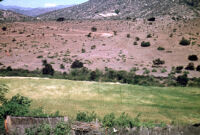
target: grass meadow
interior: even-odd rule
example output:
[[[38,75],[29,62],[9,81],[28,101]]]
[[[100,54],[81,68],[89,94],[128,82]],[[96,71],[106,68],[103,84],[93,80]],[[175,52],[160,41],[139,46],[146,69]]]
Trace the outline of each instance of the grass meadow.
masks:
[[[92,82],[78,81],[51,79],[29,78],[0,78],[0,83],[8,84],[9,90],[6,98],[10,98],[18,93],[24,96],[28,97],[33,100],[31,108],[43,107],[45,113],[51,113],[59,111],[61,115],[75,117],[78,111],[86,111],[90,112],[94,111],[101,117],[108,113],[114,112],[117,116],[123,112],[127,112],[131,117],[136,117],[140,112],[141,114],[140,120],[143,121],[161,122],[170,123],[174,122],[178,124],[186,124],[195,123],[200,121],[200,88],[184,87],[148,87],[133,85],[113,83]]]

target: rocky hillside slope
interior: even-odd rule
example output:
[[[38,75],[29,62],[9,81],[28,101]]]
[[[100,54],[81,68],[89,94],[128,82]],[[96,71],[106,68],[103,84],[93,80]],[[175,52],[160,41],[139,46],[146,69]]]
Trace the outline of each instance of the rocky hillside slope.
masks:
[[[0,10],[0,19],[1,23],[3,21],[24,21],[32,19],[31,17],[28,17],[14,12],[6,10]]]
[[[56,19],[59,17],[63,17],[67,19],[94,19],[111,18],[115,18],[117,19],[130,17],[133,18],[137,18],[153,16],[159,16],[166,15],[166,14],[174,16],[190,17],[198,17],[200,12],[197,7],[199,6],[199,0],[162,0],[162,2],[159,1],[161,0],[89,0],[89,1],[82,4],[67,8],[52,12],[44,14],[40,16],[43,19]]]

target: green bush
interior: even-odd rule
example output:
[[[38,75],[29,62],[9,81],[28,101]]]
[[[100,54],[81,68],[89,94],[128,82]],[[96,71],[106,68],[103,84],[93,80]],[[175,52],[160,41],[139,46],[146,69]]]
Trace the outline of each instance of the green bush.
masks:
[[[70,125],[64,122],[59,122],[56,126],[54,130],[53,128],[54,134],[55,135],[70,135],[70,131],[71,129]]]
[[[142,47],[149,47],[151,45],[150,42],[144,42],[144,40],[141,44]]]
[[[110,114],[105,115],[102,122],[103,126],[107,128],[110,128],[115,126],[115,117],[114,113],[110,113]]]
[[[188,58],[188,60],[193,61],[197,61],[198,59],[197,55],[189,55]]]
[[[178,85],[185,86],[187,86],[187,84],[189,80],[187,76],[187,74],[183,74],[183,75],[178,76],[176,80]]]
[[[53,128],[48,124],[41,124],[38,126],[34,126],[30,128],[26,128],[25,130],[25,134],[28,135],[70,135],[70,132],[71,128],[69,124],[62,121],[58,123],[57,123],[55,128]]]
[[[165,64],[165,61],[160,59],[160,58],[153,60],[153,65],[161,65]]]
[[[115,122],[117,126],[124,128],[129,127],[131,127],[132,123],[131,119],[128,115],[128,113],[127,115],[124,111],[116,120],[116,122]]]
[[[96,120],[97,116],[96,113],[92,112],[93,113],[83,112],[78,112],[76,118],[77,121],[87,122],[91,122],[95,120]]]
[[[8,91],[8,86],[4,84],[0,84],[0,104],[2,104],[6,102],[7,100],[5,97],[5,95]]]
[[[157,72],[157,70],[156,69],[152,69],[152,72]]]
[[[183,37],[179,43],[181,45],[186,46],[190,45],[190,40],[188,40]]]
[[[166,49],[162,47],[158,47],[157,50],[162,51]]]

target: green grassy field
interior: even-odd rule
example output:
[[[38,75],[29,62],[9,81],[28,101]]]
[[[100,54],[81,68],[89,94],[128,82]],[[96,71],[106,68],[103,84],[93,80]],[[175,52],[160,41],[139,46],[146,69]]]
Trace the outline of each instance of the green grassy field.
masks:
[[[200,122],[200,88],[193,88],[185,87],[187,88],[177,87],[148,87],[133,85],[108,83],[86,82],[64,80],[48,79],[14,78],[0,78],[0,84],[3,83],[8,85],[10,90],[7,95],[8,98],[10,98],[18,93],[24,96],[28,97],[33,100],[31,108],[43,107],[46,114],[47,113],[52,113],[58,110],[62,115],[74,117],[78,111],[95,111],[100,117],[108,113],[113,112],[118,115],[124,112],[128,113],[131,117],[135,117],[138,113],[142,113],[140,119],[143,121],[147,121],[171,123],[173,121],[177,123],[193,123]]]

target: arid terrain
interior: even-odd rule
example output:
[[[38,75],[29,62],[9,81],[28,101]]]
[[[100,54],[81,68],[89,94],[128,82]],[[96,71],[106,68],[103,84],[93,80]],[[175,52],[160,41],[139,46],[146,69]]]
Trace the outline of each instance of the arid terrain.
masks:
[[[143,74],[144,70],[149,70],[151,75],[160,76],[166,76],[170,72],[172,67],[182,66],[186,67],[188,63],[193,62],[196,68],[200,64],[200,60],[194,61],[188,61],[188,55],[197,55],[200,59],[200,19],[187,19],[181,20],[173,19],[168,16],[156,18],[156,21],[150,22],[146,19],[126,20],[90,20],[79,21],[79,20],[59,22],[53,21],[18,22],[10,23],[0,23],[1,27],[6,26],[6,31],[0,30],[0,61],[1,65],[0,68],[5,68],[9,66],[13,68],[19,68],[31,70],[42,69],[42,60],[45,59],[52,64],[55,71],[68,72],[73,61],[78,60],[84,62],[84,66],[92,70],[99,69],[103,70],[107,67],[117,70],[129,70],[133,68],[138,68],[137,74]],[[159,58],[166,63],[157,67],[152,67],[153,61]],[[190,40],[190,45],[186,46],[179,45],[179,43],[183,37],[186,39]],[[189,77],[200,77],[200,72],[196,71],[190,71]],[[140,43],[144,41],[152,44],[148,47],[142,47]],[[154,69],[157,72],[150,72]],[[59,67],[63,64],[64,68]],[[157,48],[165,48],[160,50]],[[92,27],[97,29],[92,29]]]

